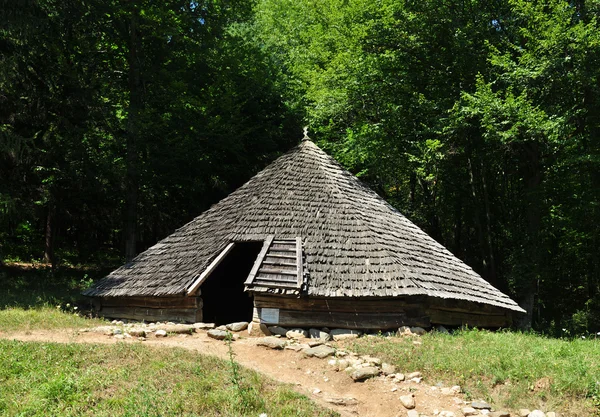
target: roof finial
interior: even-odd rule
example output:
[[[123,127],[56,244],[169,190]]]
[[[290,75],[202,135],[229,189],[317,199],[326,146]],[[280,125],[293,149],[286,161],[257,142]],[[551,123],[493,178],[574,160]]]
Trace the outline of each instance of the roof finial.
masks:
[[[305,126],[303,129],[304,136],[302,140],[304,141],[306,140],[310,140],[310,138],[308,136],[308,126]]]

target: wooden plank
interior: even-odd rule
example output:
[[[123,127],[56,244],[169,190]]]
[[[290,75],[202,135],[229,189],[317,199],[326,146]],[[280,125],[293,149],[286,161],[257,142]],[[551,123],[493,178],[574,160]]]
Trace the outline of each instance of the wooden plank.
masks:
[[[254,279],[258,270],[260,267],[265,256],[268,251],[271,244],[274,238],[274,235],[269,235],[264,241],[260,252],[256,259],[252,268],[244,284],[246,285],[250,285]]]
[[[302,242],[301,237],[296,237],[296,248],[297,270],[297,288],[301,288],[303,281],[303,260],[302,256],[303,252],[302,247]]]
[[[185,322],[196,322],[198,310],[196,309],[166,309],[130,307],[102,307],[98,314],[108,318],[113,318],[128,319],[142,321],[162,321]]]
[[[234,242],[230,242],[225,248],[211,263],[201,275],[188,287],[187,292],[188,295],[192,295],[201,285],[205,280],[216,268],[233,248],[235,244]]]
[[[374,313],[322,312],[318,312],[287,310],[279,309],[279,325],[286,327],[315,327],[346,328],[351,329],[396,330],[402,325],[428,327],[431,325],[427,317],[417,317],[411,318],[399,313]]]
[[[512,321],[510,316],[504,315],[480,315],[471,313],[451,312],[434,309],[428,309],[428,314],[432,323],[450,326],[459,326],[466,325],[476,327],[506,327],[510,325]]]
[[[261,268],[259,272],[261,274],[265,274],[286,275],[291,275],[295,277],[297,276],[297,271],[295,270],[291,271],[289,270],[277,269],[265,268]]]
[[[110,307],[135,307],[158,308],[197,308],[200,302],[199,297],[187,296],[181,296],[179,297],[110,297],[100,298],[99,301],[101,306]]]
[[[362,312],[396,312],[409,314],[410,310],[418,311],[417,315],[424,315],[425,311],[422,304],[418,303],[408,302],[408,299],[391,298],[387,299],[369,299],[347,298],[307,298],[287,297],[263,294],[255,294],[254,298],[256,307],[289,309],[290,310],[322,311],[326,312],[330,311],[351,312],[361,311]]]

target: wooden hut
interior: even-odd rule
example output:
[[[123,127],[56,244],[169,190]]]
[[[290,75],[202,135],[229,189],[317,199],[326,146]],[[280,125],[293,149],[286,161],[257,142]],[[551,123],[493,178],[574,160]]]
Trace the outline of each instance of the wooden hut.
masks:
[[[289,327],[330,327],[364,329],[390,329],[405,325],[429,326],[434,324],[497,327],[510,325],[514,314],[524,312],[514,301],[491,285],[338,164],[306,137],[299,145],[275,161],[237,190],[202,214],[106,277],[83,293],[91,298],[101,314],[107,317],[153,321],[160,320],[225,323],[252,320]]]

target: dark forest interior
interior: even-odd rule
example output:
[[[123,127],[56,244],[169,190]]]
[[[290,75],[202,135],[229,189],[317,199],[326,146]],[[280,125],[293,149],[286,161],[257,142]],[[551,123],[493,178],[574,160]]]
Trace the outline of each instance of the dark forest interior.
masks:
[[[252,321],[253,301],[251,296],[244,291],[244,283],[262,247],[262,242],[244,242],[237,243],[221,263],[208,277],[201,287],[201,297],[203,301],[203,322],[215,322],[218,325],[241,321]]]

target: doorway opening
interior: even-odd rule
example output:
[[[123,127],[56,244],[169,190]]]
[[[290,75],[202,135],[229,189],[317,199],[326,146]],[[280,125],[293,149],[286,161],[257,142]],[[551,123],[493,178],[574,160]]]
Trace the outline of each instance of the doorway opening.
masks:
[[[249,274],[262,247],[263,242],[236,242],[231,250],[216,268],[201,285],[201,296],[203,303],[203,321],[219,325],[242,321],[251,322],[253,311],[253,299],[249,293],[244,292],[244,283]]]

